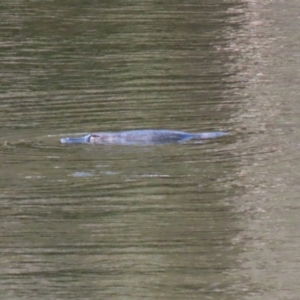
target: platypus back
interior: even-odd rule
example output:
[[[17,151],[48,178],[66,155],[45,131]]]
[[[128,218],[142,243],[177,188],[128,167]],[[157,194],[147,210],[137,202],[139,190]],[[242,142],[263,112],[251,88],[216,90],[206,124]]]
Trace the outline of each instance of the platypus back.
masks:
[[[85,136],[81,137],[67,138],[62,138],[60,143],[68,144],[81,143],[98,144],[121,145],[154,145],[170,143],[179,143],[184,142],[190,140],[201,140],[215,138],[223,136],[228,133],[222,132],[214,132],[192,133],[184,132],[180,131],[166,130],[155,130],[149,129],[147,130],[135,130],[116,132],[101,132],[89,134]]]

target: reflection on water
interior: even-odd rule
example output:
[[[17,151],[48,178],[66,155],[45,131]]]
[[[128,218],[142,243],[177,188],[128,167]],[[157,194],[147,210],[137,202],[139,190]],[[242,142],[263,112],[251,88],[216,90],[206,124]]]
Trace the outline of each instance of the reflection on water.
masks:
[[[1,62],[0,85],[0,172],[1,258],[0,294],[6,299],[230,299],[298,299],[299,246],[298,195],[299,170],[298,165],[298,85],[295,66],[299,64],[297,26],[287,25],[286,19],[296,23],[297,3],[281,4],[240,1],[188,2],[167,4],[149,2],[95,3],[60,1],[3,1],[0,22],[3,32],[0,47]],[[67,147],[59,143],[60,137],[76,133],[133,129],[139,128],[164,128],[196,132],[219,130],[230,131],[229,137],[200,144],[163,145],[156,147],[71,145]]]

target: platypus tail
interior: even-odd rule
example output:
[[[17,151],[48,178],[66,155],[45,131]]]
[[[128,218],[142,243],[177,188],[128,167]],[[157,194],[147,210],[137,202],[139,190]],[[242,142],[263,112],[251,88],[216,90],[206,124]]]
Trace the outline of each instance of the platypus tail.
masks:
[[[194,139],[210,139],[224,136],[228,134],[229,133],[223,132],[202,132],[204,133],[199,133],[194,135]]]

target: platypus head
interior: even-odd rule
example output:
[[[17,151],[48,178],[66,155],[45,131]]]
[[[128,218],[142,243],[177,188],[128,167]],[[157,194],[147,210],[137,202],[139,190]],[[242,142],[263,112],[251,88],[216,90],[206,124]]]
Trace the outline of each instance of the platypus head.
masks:
[[[60,139],[61,143],[66,144],[84,143],[90,143],[90,139],[92,135],[93,134],[88,134],[88,135],[81,137],[62,138]]]

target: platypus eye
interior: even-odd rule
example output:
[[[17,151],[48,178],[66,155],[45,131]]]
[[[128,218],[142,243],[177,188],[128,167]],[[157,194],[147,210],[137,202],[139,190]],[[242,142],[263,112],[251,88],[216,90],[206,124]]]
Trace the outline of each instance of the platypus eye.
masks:
[[[93,140],[98,137],[96,134],[90,134],[88,138],[88,143],[93,143]]]
[[[91,143],[92,136],[93,137],[94,137],[93,133],[92,135],[91,133],[87,138],[87,142],[90,143]]]

